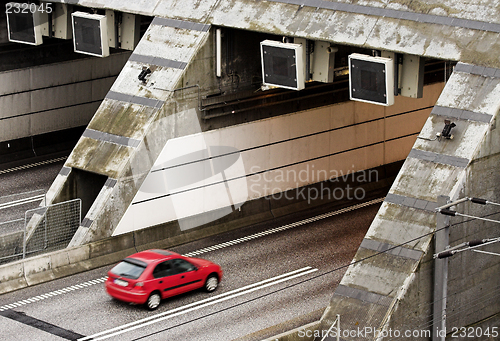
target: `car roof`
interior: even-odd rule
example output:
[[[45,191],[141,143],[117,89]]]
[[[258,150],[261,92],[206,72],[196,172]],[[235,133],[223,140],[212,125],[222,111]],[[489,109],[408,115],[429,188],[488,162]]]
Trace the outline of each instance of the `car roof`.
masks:
[[[131,255],[126,258],[133,258],[144,262],[148,264],[158,260],[164,260],[174,258],[179,256],[179,254],[167,250],[157,249],[152,249],[144,251]]]

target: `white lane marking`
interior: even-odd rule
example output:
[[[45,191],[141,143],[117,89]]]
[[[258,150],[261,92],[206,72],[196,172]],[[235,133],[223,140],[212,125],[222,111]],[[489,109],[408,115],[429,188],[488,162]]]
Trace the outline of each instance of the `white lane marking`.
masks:
[[[318,269],[307,267],[281,275],[256,283],[222,294],[196,302],[155,315],[101,332],[93,335],[78,339],[78,341],[93,340],[103,340],[153,324],[203,308],[232,299],[277,284],[318,271]]]
[[[17,200],[1,204],[0,205],[0,209],[12,208],[13,207],[26,204],[29,203],[39,201],[45,198],[45,194],[41,194],[43,195],[39,195],[27,198]]]
[[[19,222],[23,221],[24,223],[25,219],[26,218],[21,218],[19,219],[13,220],[0,223],[3,224],[1,225],[7,224]]]
[[[212,251],[218,250],[223,248],[259,238],[265,236],[286,230],[327,218],[337,215],[382,202],[386,198],[379,198],[367,202],[355,205],[339,210],[323,214],[279,227],[271,229],[248,236],[233,240],[233,241],[223,243],[208,247],[203,248],[186,254],[183,256],[191,257],[195,256]]]
[[[230,246],[235,245],[258,238],[264,233],[267,235],[290,229],[299,226],[306,224],[306,223],[319,220],[361,208],[382,202],[385,198],[378,198],[365,203],[355,205],[339,210],[326,213],[318,216],[271,229],[248,236],[237,239],[194,251],[183,255],[186,256],[191,257]],[[61,290],[39,295],[44,299],[66,293]],[[104,283],[107,278],[107,276],[98,279],[87,281],[90,285]],[[9,309],[7,305],[5,305],[0,307],[0,312]]]
[[[27,169],[32,168],[37,166],[49,164],[65,160],[67,157],[65,156],[63,157],[62,157],[50,160],[38,162],[33,164],[25,165],[9,169],[3,170],[0,171],[0,174],[3,174],[15,171]]]
[[[23,305],[33,303],[47,299],[56,296],[70,292],[74,290],[81,289],[92,286],[97,284],[104,283],[108,276],[83,283],[74,286],[61,289],[47,293],[39,295],[35,297],[30,298],[6,305],[0,307],[0,311],[4,311],[10,309]]]
[[[111,329],[94,335],[92,336],[98,336],[111,332],[115,331],[147,321],[159,317],[163,316],[172,312],[175,312],[187,308],[218,299],[218,298],[230,295],[234,293],[249,289],[263,284],[268,283],[274,280],[283,278],[290,275],[294,275],[301,272],[305,271],[309,271],[314,268],[308,266],[303,268],[281,275],[252,284],[236,289],[232,291],[215,296],[199,301],[177,308],[158,314],[136,321],[120,326]],[[85,337],[80,340],[85,340],[91,337],[89,336]]]

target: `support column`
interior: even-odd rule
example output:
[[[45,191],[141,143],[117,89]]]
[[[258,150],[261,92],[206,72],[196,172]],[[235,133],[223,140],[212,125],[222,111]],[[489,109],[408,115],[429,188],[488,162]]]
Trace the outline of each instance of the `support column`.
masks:
[[[448,258],[439,259],[437,258],[433,261],[435,262],[434,271],[434,293],[433,316],[433,341],[445,341],[446,333],[446,305],[447,289],[448,267]],[[449,244],[449,216],[437,213],[437,223],[435,237],[435,252],[436,254],[445,250],[445,249]],[[437,203],[439,207],[445,205],[449,202],[449,196],[439,196],[437,199]]]

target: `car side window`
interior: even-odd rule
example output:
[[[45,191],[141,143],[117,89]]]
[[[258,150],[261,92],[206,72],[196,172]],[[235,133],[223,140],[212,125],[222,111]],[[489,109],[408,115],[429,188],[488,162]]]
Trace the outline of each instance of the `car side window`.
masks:
[[[159,278],[168,276],[173,274],[172,267],[172,263],[171,265],[170,261],[166,261],[157,265],[153,271],[153,277],[155,278]]]
[[[172,261],[175,272],[176,273],[182,273],[192,271],[193,271],[197,268],[194,265],[185,260],[181,259],[175,259]]]

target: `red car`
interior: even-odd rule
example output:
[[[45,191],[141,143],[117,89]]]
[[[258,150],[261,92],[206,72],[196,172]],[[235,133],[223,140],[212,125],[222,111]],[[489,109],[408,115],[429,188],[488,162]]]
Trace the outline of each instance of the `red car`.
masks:
[[[170,251],[157,249],[153,249],[131,255],[113,267],[108,273],[108,277],[105,283],[106,290],[109,295],[119,300],[137,304],[145,304],[148,309],[153,310],[158,307],[162,299],[201,288],[209,292],[216,290],[223,274],[219,265],[203,259],[186,257]]]

